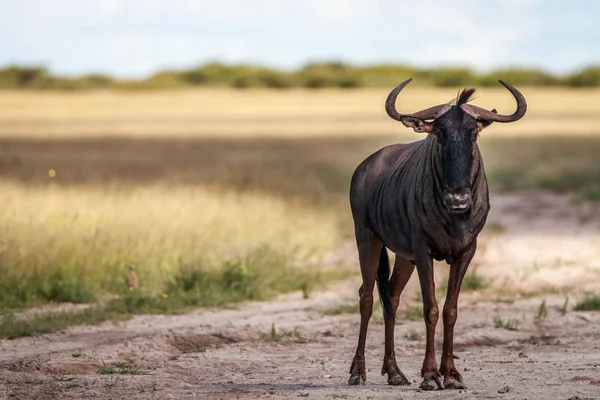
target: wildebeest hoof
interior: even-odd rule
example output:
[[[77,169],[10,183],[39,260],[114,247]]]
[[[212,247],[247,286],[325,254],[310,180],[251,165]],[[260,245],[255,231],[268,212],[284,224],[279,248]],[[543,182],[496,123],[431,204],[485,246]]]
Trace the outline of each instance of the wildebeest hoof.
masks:
[[[389,385],[398,386],[407,385],[411,384],[402,372],[397,365],[395,359],[385,360],[383,366],[381,370],[382,375],[388,374],[388,378],[387,381]]]
[[[458,380],[451,376],[445,376],[443,384],[445,389],[466,389],[466,387],[462,381]]]
[[[350,373],[350,377],[348,381],[348,385],[358,385],[362,382],[364,384],[366,380],[366,373],[365,368],[364,357],[356,355],[352,362],[349,373]]]
[[[444,387],[441,382],[440,379],[441,375],[437,372],[432,372],[424,374],[424,379],[420,386],[421,389],[426,390],[434,390],[438,389],[440,390],[444,389]]]
[[[432,391],[430,390],[435,390],[439,387],[433,379],[426,379],[420,384],[420,388],[423,390]]]
[[[406,378],[402,372],[398,372],[389,376],[387,381],[389,385],[398,386],[403,386],[410,385],[410,383],[407,378]]]

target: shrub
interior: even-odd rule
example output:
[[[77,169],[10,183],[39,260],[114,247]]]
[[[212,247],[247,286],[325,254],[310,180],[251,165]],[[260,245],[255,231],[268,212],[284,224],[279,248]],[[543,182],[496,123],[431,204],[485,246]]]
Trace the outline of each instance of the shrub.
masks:
[[[392,65],[383,64],[379,65],[368,66],[360,69],[360,77],[363,85],[369,87],[392,87],[409,78],[413,77],[417,74],[417,70],[412,67],[400,65]],[[417,81],[410,84],[418,83]]]
[[[419,78],[425,81],[428,81],[435,86],[444,87],[462,86],[473,85],[477,80],[476,76],[469,68],[437,68],[439,69],[434,69],[419,71],[417,74]]]
[[[600,294],[587,294],[583,299],[576,303],[573,309],[577,311],[581,311],[600,310]]]
[[[142,82],[142,87],[150,89],[162,89],[177,88],[185,86],[187,82],[182,78],[182,74],[178,72],[170,70],[165,70],[157,73],[151,76]]]
[[[532,86],[544,86],[555,85],[561,83],[560,79],[545,72],[537,69],[512,68],[508,69],[496,70],[484,75],[479,78],[479,84],[483,86],[494,86],[498,85],[498,80],[500,79],[512,85],[519,86],[529,85]]]
[[[567,83],[571,86],[577,87],[590,86],[600,86],[600,66],[596,66],[592,67],[586,68],[569,76],[567,79]]]
[[[360,75],[360,70],[338,62],[333,62],[329,63],[320,63],[308,64],[297,73],[298,79],[301,85],[308,88],[326,88],[331,87],[352,88],[361,86]]]
[[[26,89],[38,87],[43,84],[43,82],[46,78],[47,74],[44,68],[36,66],[10,66],[0,71],[0,88],[7,89]]]

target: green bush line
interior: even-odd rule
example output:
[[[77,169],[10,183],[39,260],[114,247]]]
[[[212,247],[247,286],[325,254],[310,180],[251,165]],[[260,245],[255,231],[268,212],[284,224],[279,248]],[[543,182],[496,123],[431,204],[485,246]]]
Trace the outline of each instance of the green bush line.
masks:
[[[356,66],[337,62],[310,63],[299,69],[291,71],[244,64],[232,65],[217,63],[208,63],[194,68],[181,70],[163,70],[139,80],[127,80],[100,74],[91,74],[75,77],[56,76],[42,66],[8,66],[0,70],[0,89],[9,90],[31,89],[38,90],[81,90],[104,89],[131,90],[152,90],[203,87],[262,88],[280,89],[298,87],[315,89],[328,88],[389,87],[410,77],[415,78],[415,83],[424,86],[449,87],[470,85],[483,86],[496,86],[499,78],[516,85],[541,86],[600,87],[600,66],[590,66],[566,75],[555,75],[541,70],[529,68],[511,68],[495,70],[485,73],[477,73],[468,68],[443,67],[431,69],[422,69],[404,65],[385,64],[365,66]]]
[[[301,290],[307,286],[316,287],[332,281],[347,278],[349,272],[344,269],[335,269],[324,271],[316,267],[305,269],[295,267],[280,259],[275,262],[257,264],[238,262],[228,262],[220,271],[207,271],[196,268],[183,267],[165,288],[162,293],[152,293],[121,291],[112,295],[109,300],[91,303],[89,307],[73,311],[40,312],[18,316],[12,308],[0,307],[0,338],[14,338],[56,332],[74,325],[93,325],[109,320],[124,320],[139,314],[177,314],[196,307],[224,306],[247,300],[266,300],[280,293]],[[51,283],[45,283],[49,287],[56,286],[52,293],[60,292],[63,301],[82,302],[80,292],[90,292],[88,288],[73,290],[77,285],[72,283],[64,294],[60,288],[66,288],[61,279]],[[69,299],[69,295],[76,296]]]

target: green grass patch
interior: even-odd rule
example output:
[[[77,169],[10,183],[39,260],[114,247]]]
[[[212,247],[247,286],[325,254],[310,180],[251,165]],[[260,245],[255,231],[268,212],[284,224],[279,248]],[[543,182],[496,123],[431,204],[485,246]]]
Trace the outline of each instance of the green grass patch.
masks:
[[[171,340],[171,344],[183,353],[193,353],[202,352],[206,351],[207,347],[211,346],[212,344],[211,342],[204,340],[198,340],[198,339],[181,336],[176,336]]]
[[[20,317],[9,311],[3,313],[0,320],[0,338],[7,338],[9,339],[26,336],[32,336],[60,331],[70,326],[77,325],[94,325],[109,320],[123,320],[129,318],[129,315],[119,313],[106,307],[92,306],[82,310],[67,312],[57,312],[41,313]]]
[[[58,271],[48,276],[35,272],[23,279],[11,278],[9,274],[4,282],[0,284],[0,303],[5,307],[15,307],[32,306],[56,302],[83,303],[89,303],[96,300],[96,295],[88,285],[79,277],[68,278],[62,271]]]
[[[538,308],[538,310],[536,314],[536,318],[539,319],[545,319],[547,316],[547,307],[546,302],[544,299]]]
[[[35,313],[27,316],[17,316],[14,311],[6,310],[0,320],[0,338],[15,338],[25,336],[31,336],[59,331],[75,325],[94,325],[109,320],[124,320],[138,314],[166,314],[181,313],[200,306],[222,306],[246,300],[262,300],[271,298],[279,293],[301,289],[298,282],[309,281],[318,287],[334,280],[346,278],[348,272],[344,270],[301,270],[279,261],[268,265],[272,268],[266,271],[264,263],[258,269],[252,264],[230,263],[221,271],[208,273],[201,270],[185,269],[180,272],[161,294],[147,295],[135,292],[125,292],[119,297],[100,304],[95,304],[82,310],[58,312]]]
[[[417,330],[413,328],[411,328],[406,332],[405,337],[408,341],[409,340],[413,341],[420,340],[422,337],[421,333]]]
[[[472,291],[481,291],[486,289],[490,287],[491,283],[491,279],[487,278],[477,272],[477,266],[473,266],[466,274],[463,279],[461,286],[461,291],[467,292]],[[436,289],[436,298],[445,298],[448,288],[448,283],[446,277],[442,282],[440,282]]]
[[[111,375],[115,374],[120,375],[149,375],[150,371],[140,369],[128,363],[117,363],[111,366],[106,365],[106,363],[102,360],[102,366],[98,369],[97,373],[103,375]]]
[[[474,268],[466,274],[464,278],[461,286],[461,290],[466,291],[480,291],[489,288],[491,284],[490,279],[487,278],[478,273],[477,268]]]
[[[300,289],[298,283],[300,279],[314,281],[317,287],[336,279],[341,279],[347,275],[337,270],[323,272],[316,270],[309,272],[280,265],[281,269],[273,268],[268,279],[259,274],[253,274],[242,268],[239,263],[233,263],[218,273],[209,274],[196,270],[183,270],[160,295],[145,295],[133,292],[108,301],[103,304],[92,305],[82,310],[73,311],[38,313],[22,317],[17,315],[12,311],[5,311],[0,320],[0,338],[15,338],[25,336],[32,336],[60,331],[75,325],[94,325],[109,320],[124,320],[138,314],[166,314],[181,313],[200,306],[221,306],[246,300],[270,299],[278,293]],[[269,286],[263,287],[263,283]]]
[[[294,338],[301,339],[302,337],[298,326],[294,327],[294,329],[290,331],[286,330],[277,330],[275,324],[272,324],[270,330],[263,335],[263,340],[271,342],[278,342],[286,338]]]
[[[584,201],[600,201],[600,185],[596,184],[589,184],[591,185],[587,185],[582,189],[581,189],[579,194],[579,198]]]
[[[600,310],[600,294],[587,294],[583,299],[579,301],[574,305],[573,309],[577,311],[583,311]]]
[[[423,318],[423,310],[422,306],[418,306],[414,305],[415,306],[410,306],[407,310],[404,315],[404,319],[411,321],[415,321],[422,320]]]
[[[261,300],[269,298],[278,293],[300,290],[305,294],[308,283],[317,286],[324,282],[329,282],[344,275],[340,270],[332,270],[328,272],[323,272],[317,269],[308,269],[304,270],[293,266],[284,254],[279,255],[271,252],[260,252],[244,260],[229,262],[219,271],[208,271],[191,267],[185,267],[179,272],[165,290],[169,300],[184,305],[218,306],[243,300]]]
[[[559,310],[560,314],[564,316],[568,312],[569,298],[567,297],[565,297],[565,300],[562,307],[559,308]]]
[[[516,331],[519,330],[519,321],[516,319],[510,319],[506,320],[501,317],[502,316],[496,315],[492,318],[494,325],[495,328],[500,328],[512,331]]]

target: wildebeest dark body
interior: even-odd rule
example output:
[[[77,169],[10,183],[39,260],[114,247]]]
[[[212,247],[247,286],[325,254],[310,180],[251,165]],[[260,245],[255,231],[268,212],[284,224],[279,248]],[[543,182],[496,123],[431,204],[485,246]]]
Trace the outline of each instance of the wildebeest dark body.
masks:
[[[410,144],[396,144],[385,147],[368,157],[357,167],[351,182],[350,198],[363,280],[360,292],[361,325],[357,350],[351,367],[349,384],[357,384],[366,379],[364,351],[368,322],[372,312],[374,284],[377,282],[384,310],[385,326],[385,353],[382,374],[388,373],[388,382],[393,385],[410,384],[397,365],[394,353],[394,333],[395,315],[400,295],[416,266],[421,287],[427,336],[426,351],[422,371],[422,389],[463,388],[462,377],[455,368],[453,350],[453,331],[457,315],[457,305],[460,286],[477,246],[477,237],[484,225],[490,209],[487,184],[482,158],[476,142],[480,131],[494,121],[510,123],[521,118],[526,110],[525,98],[515,89],[501,82],[516,97],[518,108],[513,115],[502,115],[467,104],[475,89],[465,89],[453,104],[444,104],[411,114],[401,114],[395,110],[395,99],[410,79],[393,90],[386,103],[388,114],[416,131],[430,133],[425,139]],[[446,261],[451,266],[444,312],[444,342],[440,369],[435,361],[434,335],[439,312],[435,296],[435,286],[433,278],[433,258]],[[391,277],[386,247],[396,254],[393,271]]]

